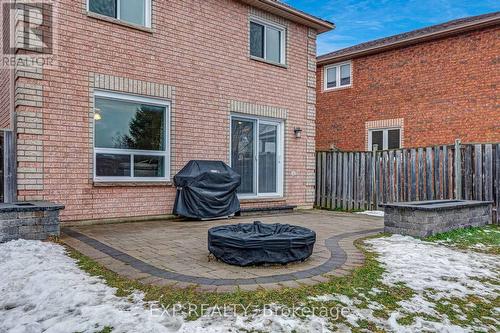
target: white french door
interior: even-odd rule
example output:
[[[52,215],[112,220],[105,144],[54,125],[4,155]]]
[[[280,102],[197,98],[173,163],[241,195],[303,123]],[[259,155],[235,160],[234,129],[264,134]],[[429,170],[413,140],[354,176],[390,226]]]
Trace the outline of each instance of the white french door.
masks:
[[[240,197],[253,197],[282,196],[283,190],[283,135],[282,122],[265,118],[259,118],[243,116],[231,116],[231,137],[230,154],[232,168],[241,175],[242,179],[241,185],[238,191]]]

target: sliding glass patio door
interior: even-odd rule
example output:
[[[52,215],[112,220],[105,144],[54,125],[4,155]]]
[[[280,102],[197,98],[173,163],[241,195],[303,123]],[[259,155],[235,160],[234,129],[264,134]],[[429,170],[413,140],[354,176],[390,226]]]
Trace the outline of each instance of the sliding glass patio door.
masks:
[[[238,191],[241,196],[255,197],[262,196],[276,196],[282,194],[282,151],[281,124],[280,122],[248,117],[233,116],[231,120],[231,167],[242,176],[242,183]]]
[[[241,178],[241,184],[237,192],[251,195],[257,193],[254,191],[255,157],[255,132],[255,121],[240,119],[232,119],[232,145],[231,143],[232,150],[231,165],[234,170],[240,174]]]

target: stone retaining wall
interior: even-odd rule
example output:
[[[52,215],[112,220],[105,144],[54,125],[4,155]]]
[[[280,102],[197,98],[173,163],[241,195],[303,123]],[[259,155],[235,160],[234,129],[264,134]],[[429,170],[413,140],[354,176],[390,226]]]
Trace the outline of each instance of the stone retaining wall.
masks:
[[[46,202],[22,202],[24,203],[0,204],[0,243],[17,239],[44,240],[52,236],[59,236],[60,232],[60,227],[59,214],[60,210],[64,209],[64,206]]]
[[[385,205],[385,209],[384,222],[385,226],[384,231],[388,233],[402,234],[417,237],[426,237],[460,228],[483,226],[489,223],[492,218],[492,202],[469,201],[449,200],[442,200],[440,201],[435,201],[417,202]]]

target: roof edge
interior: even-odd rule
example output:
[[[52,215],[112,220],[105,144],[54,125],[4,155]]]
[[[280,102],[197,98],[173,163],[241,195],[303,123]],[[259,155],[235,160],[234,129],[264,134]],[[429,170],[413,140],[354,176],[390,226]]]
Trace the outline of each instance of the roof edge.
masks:
[[[319,56],[317,61],[317,65],[325,65],[334,62],[343,61],[368,55],[380,53],[386,51],[405,47],[453,35],[464,32],[490,27],[500,23],[500,16],[494,16],[472,22],[468,22],[438,31],[432,32],[417,36],[411,37],[397,41],[371,47],[365,49],[357,50],[348,53],[322,58]]]
[[[315,29],[320,33],[323,33],[335,29],[335,24],[331,22],[324,20],[291,7],[285,4],[275,0],[238,0],[241,2],[248,4],[252,6],[274,14]]]

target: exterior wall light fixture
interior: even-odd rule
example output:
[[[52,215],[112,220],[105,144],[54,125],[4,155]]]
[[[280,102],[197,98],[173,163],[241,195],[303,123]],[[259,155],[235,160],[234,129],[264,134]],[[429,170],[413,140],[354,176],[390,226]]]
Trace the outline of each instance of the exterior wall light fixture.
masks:
[[[296,127],[294,128],[295,138],[299,139],[300,137],[301,139],[302,133],[303,130],[299,127]]]

